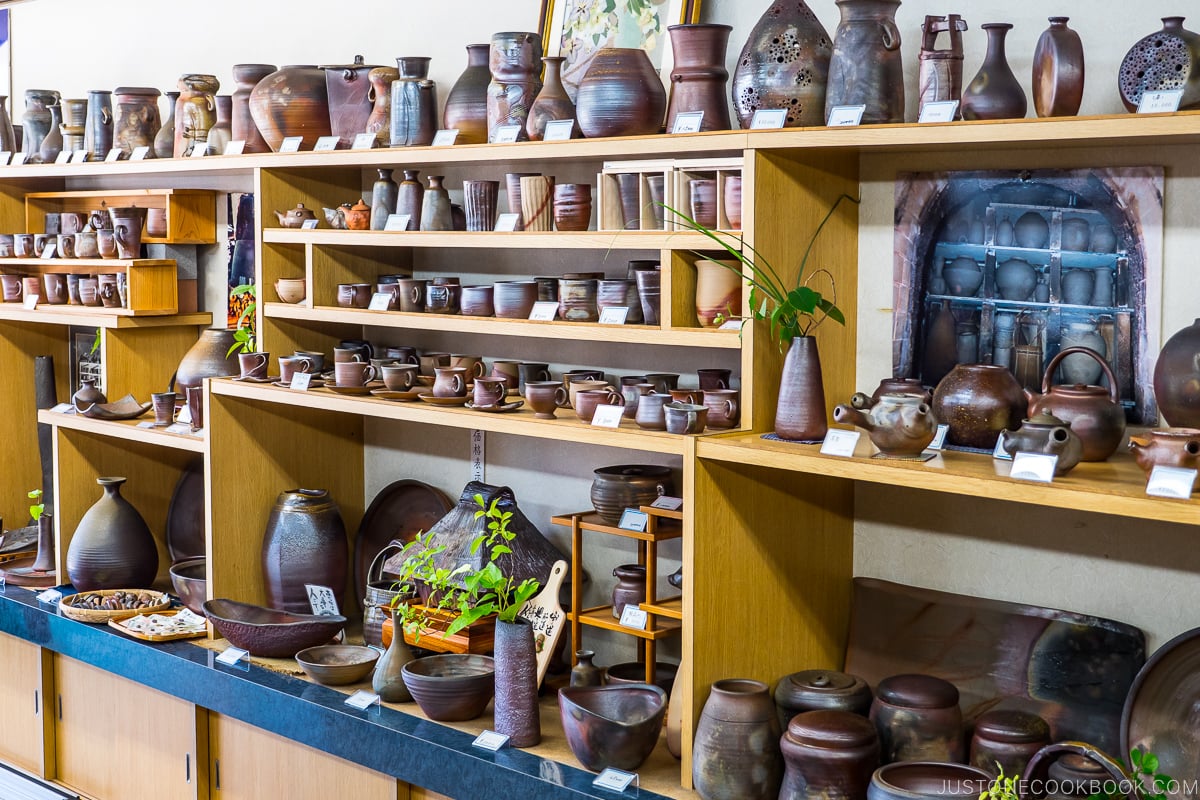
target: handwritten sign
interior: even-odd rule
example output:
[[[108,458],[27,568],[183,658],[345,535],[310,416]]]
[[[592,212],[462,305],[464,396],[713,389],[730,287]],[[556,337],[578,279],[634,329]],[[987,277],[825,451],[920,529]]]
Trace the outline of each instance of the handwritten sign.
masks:
[[[404,231],[408,230],[412,219],[411,214],[389,214],[384,227],[384,231]]]
[[[322,136],[317,139],[313,149],[315,151],[335,151],[340,143],[340,137],[332,135],[328,136]]]
[[[1189,499],[1197,478],[1197,470],[1185,468],[1157,465],[1151,470],[1146,489],[1146,495],[1179,499]]]
[[[339,614],[336,595],[330,587],[308,584],[304,584],[313,615],[322,616],[335,616]]]
[[[390,292],[374,292],[368,306],[368,310],[377,311],[389,311],[394,294]]]
[[[629,309],[628,307],[609,306],[603,309],[600,314],[598,324],[621,325],[625,324]]]
[[[296,390],[307,391],[310,387],[313,376],[311,373],[304,373],[298,372],[293,374],[289,387]]]
[[[623,530],[637,532],[645,532],[647,528],[649,519],[649,515],[645,512],[630,508],[626,508],[623,512],[617,527]]]
[[[71,151],[64,151],[59,152],[55,158],[54,163],[57,164],[64,164],[69,163],[72,155]]]
[[[305,230],[309,230],[316,229],[320,221],[316,219],[309,219],[303,221],[301,225],[301,229]]]
[[[111,148],[105,156],[105,162],[115,162],[120,160],[125,152],[120,148]]]
[[[593,781],[593,785],[599,788],[611,790],[618,792],[623,792],[631,785],[636,785],[638,781],[638,775],[609,767],[602,771]]]
[[[512,143],[517,142],[523,126],[517,125],[503,125],[497,127],[495,133],[493,141],[496,143]]]
[[[683,112],[677,114],[672,127],[671,134],[684,134],[700,132],[704,115],[704,111]]]
[[[377,134],[370,132],[356,134],[353,140],[351,149],[357,150],[366,149],[372,149],[376,146]]]
[[[645,631],[648,624],[648,613],[633,604],[626,604],[623,608],[619,623],[621,626],[641,631]]]
[[[36,596],[37,601],[41,603],[52,604],[57,604],[63,596],[61,591],[51,588],[43,591]]]
[[[234,666],[243,661],[248,663],[250,654],[244,649],[233,647],[228,647],[216,657],[216,662],[229,666]]]
[[[829,429],[820,449],[820,454],[841,457],[853,457],[860,435],[859,431],[850,431],[838,429]]]
[[[939,424],[936,431],[933,439],[926,450],[939,451],[944,448],[946,437],[949,430],[949,426],[945,424]]]
[[[207,156],[208,152],[208,146],[206,142],[196,142],[193,146],[193,148],[188,155],[192,158],[202,158]]]
[[[521,221],[521,214],[513,212],[499,214],[494,230],[500,232],[515,232],[517,224]]]
[[[558,303],[554,301],[539,301],[534,303],[529,315],[528,319],[538,321],[553,321],[557,315]]]
[[[592,426],[608,428],[614,429],[618,428],[623,417],[624,407],[620,405],[605,405],[597,405],[591,423]]]
[[[682,498],[663,495],[657,498],[651,505],[651,507],[666,510],[679,510],[683,504]]]
[[[865,111],[865,105],[858,105],[856,106],[836,106],[831,109],[826,126],[833,127],[858,126],[861,122],[862,117]]]
[[[1144,92],[1138,106],[1136,114],[1174,113],[1178,110],[1183,94],[1183,89],[1148,92]]]

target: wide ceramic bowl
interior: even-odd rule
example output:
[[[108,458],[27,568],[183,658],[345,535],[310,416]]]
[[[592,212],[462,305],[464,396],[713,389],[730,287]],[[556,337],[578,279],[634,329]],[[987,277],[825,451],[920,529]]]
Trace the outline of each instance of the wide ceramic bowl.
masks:
[[[628,771],[636,770],[652,752],[659,738],[666,710],[667,695],[660,687],[644,683],[638,684],[564,688],[559,691],[559,706],[563,729],[572,752],[585,768],[598,772],[610,767]]]
[[[304,672],[319,683],[326,685],[342,685],[356,683],[364,678],[372,671],[379,656],[379,652],[370,647],[353,645],[319,645],[298,652],[295,657]]]
[[[977,798],[992,781],[989,774],[977,768],[961,764],[934,762],[909,761],[888,764],[877,769],[872,776],[867,795],[868,800],[935,800],[939,798]]]
[[[491,657],[472,654],[441,654],[415,660],[403,665],[402,674],[406,686],[421,709],[430,719],[441,721],[463,721],[476,718],[484,712],[495,691],[494,661]]]
[[[609,666],[606,671],[607,680],[608,684],[625,685],[640,685],[645,683],[645,664],[638,662],[625,662]],[[677,674],[678,666],[667,662],[656,662],[653,683],[669,695]]]
[[[170,577],[175,591],[185,606],[194,612],[201,615],[205,614],[203,606],[206,599],[207,587],[205,558],[196,558],[181,561],[172,565],[169,570]]]
[[[306,281],[302,278],[282,278],[275,281],[274,288],[280,300],[285,303],[294,304],[302,302],[306,296]]]
[[[252,656],[289,658],[304,649],[329,642],[346,624],[346,617],[339,615],[318,615],[292,613],[225,599],[213,599],[203,603],[202,610],[219,633],[233,645],[248,651]]]

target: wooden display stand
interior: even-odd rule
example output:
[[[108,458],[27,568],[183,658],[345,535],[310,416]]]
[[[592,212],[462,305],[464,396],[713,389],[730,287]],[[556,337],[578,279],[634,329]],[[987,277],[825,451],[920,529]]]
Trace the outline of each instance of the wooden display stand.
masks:
[[[117,307],[39,304],[38,309],[67,314],[87,315],[142,316],[165,316],[177,314],[179,307],[179,285],[175,260],[169,259],[35,259],[13,258],[0,261],[0,268],[7,274],[33,275],[56,274],[79,274],[98,275],[122,272],[126,274],[128,285],[128,305]],[[13,309],[22,307],[15,303],[8,303]]]
[[[160,188],[151,189],[116,191],[97,190],[37,192],[26,195],[25,232],[40,233],[45,232],[45,214],[50,213],[72,212],[89,213],[97,209],[127,206],[166,209],[166,236],[154,237],[143,231],[142,242],[149,244],[214,244],[216,240],[216,192],[211,190]]]

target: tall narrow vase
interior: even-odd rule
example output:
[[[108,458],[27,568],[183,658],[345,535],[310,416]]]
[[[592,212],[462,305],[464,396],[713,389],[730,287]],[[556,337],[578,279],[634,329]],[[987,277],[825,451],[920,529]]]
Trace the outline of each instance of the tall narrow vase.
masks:
[[[668,27],[674,59],[674,65],[670,75],[671,91],[666,120],[666,131],[672,131],[677,113],[702,111],[701,131],[726,130],[731,127],[726,91],[729,74],[725,66],[726,52],[731,25],[705,23],[673,25]]]
[[[405,640],[402,621],[393,608],[392,615],[392,639],[387,649],[377,662],[372,677],[372,689],[384,702],[393,703],[411,702],[413,699],[403,679],[402,667],[414,659],[413,652]]]
[[[783,439],[807,442],[822,441],[828,429],[822,375],[816,339],[806,336],[793,339],[784,362],[777,402],[774,430],[776,434]]]
[[[519,139],[526,138],[525,128],[530,109],[542,86],[538,73],[543,51],[539,34],[524,32],[503,32],[494,34],[491,41],[489,63],[491,78],[487,91],[487,120],[489,141],[493,140],[499,126],[520,125]]]
[[[1049,17],[1050,26],[1039,38],[1033,57],[1032,80],[1034,106],[1038,117],[1075,116],[1081,104],[1085,77],[1083,45],[1078,33],[1067,26],[1068,17]]]
[[[436,84],[427,78],[430,57],[398,57],[397,62],[399,76],[391,85],[390,146],[415,146],[431,144],[437,128],[436,109]]]
[[[370,229],[377,231],[384,230],[388,218],[391,214],[396,213],[399,188],[392,178],[393,169],[387,168],[378,168],[378,177],[373,186],[371,208]]]
[[[152,152],[156,158],[170,158],[175,156],[175,116],[176,104],[180,93],[176,91],[169,91],[165,93],[167,99],[166,106],[168,111],[167,116],[155,137]]]
[[[541,90],[530,109],[526,127],[526,132],[530,140],[539,141],[543,139],[547,122],[563,120],[574,120],[576,113],[575,105],[570,99],[562,83],[560,72],[564,57],[543,57],[545,81]],[[571,138],[578,138],[581,134],[577,123],[573,123]]]
[[[443,128],[458,130],[457,143],[464,144],[486,143],[488,139],[487,92],[491,77],[489,66],[490,44],[467,44],[468,64],[453,86],[447,98],[443,114]]]
[[[904,121],[904,80],[900,33],[894,17],[901,0],[835,0],[842,14],[835,34],[826,93],[825,118],[835,106],[866,105],[861,123],[895,123]]]
[[[364,132],[376,134],[375,143],[386,146],[390,143],[391,87],[393,83],[399,76],[399,70],[394,67],[377,67],[368,72],[368,80],[371,85],[368,91],[368,98],[373,104]]]
[[[419,171],[415,170],[403,170],[403,180],[399,183],[396,207],[396,214],[408,214],[410,218],[406,230],[419,230],[422,218],[424,188],[418,179]]]
[[[17,151],[16,143],[15,131],[9,114],[5,106],[8,97],[4,95],[0,95],[0,150],[11,152]]]
[[[751,30],[739,57],[733,76],[731,91],[734,108],[742,128],[748,128],[755,112],[761,109],[786,109],[786,126],[819,126],[825,122],[825,101],[832,49],[832,39],[804,0],[774,0]]]
[[[527,621],[519,618],[513,623],[497,621],[495,629],[495,692],[494,711],[496,732],[509,736],[509,744],[515,747],[528,747],[538,744],[541,738],[538,692],[537,666],[533,628]]]
[[[54,430],[50,424],[38,423],[38,443],[42,474],[41,486],[43,491],[42,501],[48,509],[54,508],[54,477],[53,454]],[[53,357],[47,355],[34,357],[34,392],[36,409],[49,409],[57,404],[57,398]]]
[[[105,490],[100,499],[85,512],[75,530],[66,555],[66,568],[69,580],[80,591],[121,588],[149,588],[157,573],[158,555],[154,539],[142,516],[119,492],[126,479],[122,477],[99,477],[96,482]]]
[[[973,120],[986,120],[1023,118],[1027,110],[1027,101],[1023,90],[1007,62],[1005,51],[1005,40],[1007,33],[1013,26],[1008,23],[989,23],[981,25],[987,34],[988,43],[983,65],[964,91],[961,106],[964,119]]]

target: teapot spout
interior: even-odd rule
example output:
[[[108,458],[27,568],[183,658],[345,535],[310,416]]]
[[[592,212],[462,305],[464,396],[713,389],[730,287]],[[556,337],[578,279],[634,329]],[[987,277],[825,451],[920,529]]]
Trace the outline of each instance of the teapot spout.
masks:
[[[280,224],[283,225],[286,219],[286,215],[278,210],[274,210],[273,212],[276,216]]]
[[[834,407],[833,416],[835,422],[846,424],[851,424],[869,431],[873,430],[875,426],[868,416],[857,408],[843,404]]]

